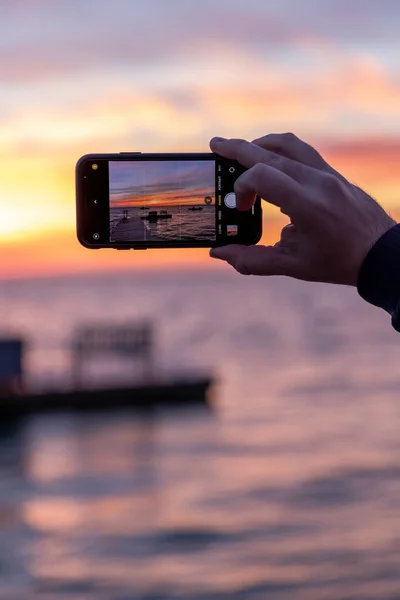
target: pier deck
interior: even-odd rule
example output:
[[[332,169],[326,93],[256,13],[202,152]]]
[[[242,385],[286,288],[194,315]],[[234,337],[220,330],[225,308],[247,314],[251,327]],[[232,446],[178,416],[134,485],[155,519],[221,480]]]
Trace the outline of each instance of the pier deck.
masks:
[[[117,241],[144,241],[153,239],[153,237],[146,227],[144,223],[140,218],[141,217],[129,217],[118,222],[112,234],[112,238]]]

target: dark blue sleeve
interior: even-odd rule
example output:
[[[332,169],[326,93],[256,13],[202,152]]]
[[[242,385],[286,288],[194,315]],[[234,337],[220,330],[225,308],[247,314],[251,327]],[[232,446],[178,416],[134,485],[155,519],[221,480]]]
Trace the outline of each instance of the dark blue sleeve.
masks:
[[[358,279],[358,292],[364,300],[387,311],[392,316],[392,324],[395,329],[400,332],[400,225],[396,225],[385,233],[375,244],[368,253],[361,267]]]

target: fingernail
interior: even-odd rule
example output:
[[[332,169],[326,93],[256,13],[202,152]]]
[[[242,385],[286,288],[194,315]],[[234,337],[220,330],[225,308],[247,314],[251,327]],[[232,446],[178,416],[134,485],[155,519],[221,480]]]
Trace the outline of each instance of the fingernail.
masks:
[[[211,142],[222,143],[220,142],[226,141],[226,138],[220,137],[216,137],[212,138]]]

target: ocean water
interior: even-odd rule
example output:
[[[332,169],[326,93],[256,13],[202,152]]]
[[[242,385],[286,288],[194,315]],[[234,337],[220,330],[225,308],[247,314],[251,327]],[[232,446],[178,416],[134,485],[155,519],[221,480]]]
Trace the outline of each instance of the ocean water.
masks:
[[[190,206],[173,206],[159,205],[150,208],[153,210],[167,210],[172,216],[172,218],[159,220],[155,222],[144,221],[146,227],[148,232],[147,239],[153,238],[160,241],[185,240],[214,240],[216,236],[216,222],[215,205],[203,205],[201,211],[193,211],[189,210]],[[116,228],[117,224],[124,217],[124,209],[120,208],[110,208],[110,225],[111,237],[118,241],[118,234]],[[142,216],[148,212],[143,211],[138,208],[127,208],[129,218]]]
[[[97,320],[119,323],[145,318],[153,320],[157,336],[157,363],[160,373],[184,368],[212,372],[216,379],[212,396],[212,410],[188,408],[182,411],[162,410],[144,417],[127,411],[106,415],[74,415],[40,416],[18,423],[1,425],[0,448],[0,598],[6,600],[128,600],[231,600],[287,599],[384,600],[400,598],[400,335],[391,330],[388,315],[364,303],[352,289],[279,279],[245,278],[224,269],[211,272],[128,273],[100,276],[1,283],[0,312],[4,331],[21,331],[30,341],[27,368],[31,386],[68,380],[68,342],[77,324]]]

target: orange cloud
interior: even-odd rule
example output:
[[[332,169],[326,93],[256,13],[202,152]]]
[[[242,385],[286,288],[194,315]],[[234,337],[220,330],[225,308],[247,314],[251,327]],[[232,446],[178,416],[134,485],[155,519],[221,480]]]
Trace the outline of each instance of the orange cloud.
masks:
[[[399,174],[400,154],[400,139],[393,140],[372,138],[367,138],[362,140],[355,141],[344,144],[338,142],[334,143],[322,142],[319,149],[334,168],[341,172],[352,182],[358,185],[374,196],[385,208],[400,216],[400,178]]]
[[[359,51],[345,52],[340,47],[310,39],[304,49],[304,42],[298,41],[299,55],[304,54],[303,66],[275,64],[272,57],[257,54],[256,50],[236,47],[234,43],[212,43],[203,55],[199,54],[190,60],[179,56],[168,66],[152,65],[146,75],[140,71],[117,76],[111,71],[78,72],[73,80],[57,80],[38,85],[29,92],[28,101],[16,105],[8,116],[2,120],[2,144],[10,150],[34,143],[40,148],[95,146],[100,142],[114,145],[116,141],[149,150],[157,146],[199,144],[201,140],[221,130],[226,135],[259,135],[264,132],[295,129],[305,135],[333,135],[348,136],[394,132],[399,135],[397,124],[400,116],[400,80],[374,55]]]
[[[374,131],[376,135],[399,135],[398,126],[400,119],[400,79],[394,77],[381,62],[371,55],[359,53],[347,54],[324,44],[314,44],[308,69],[289,68],[285,70],[250,54],[241,57],[238,77],[212,86],[199,86],[198,94],[204,113],[208,115],[211,123],[219,124],[220,130],[226,134],[246,131],[258,136],[264,132],[294,130],[308,136],[364,137]]]

